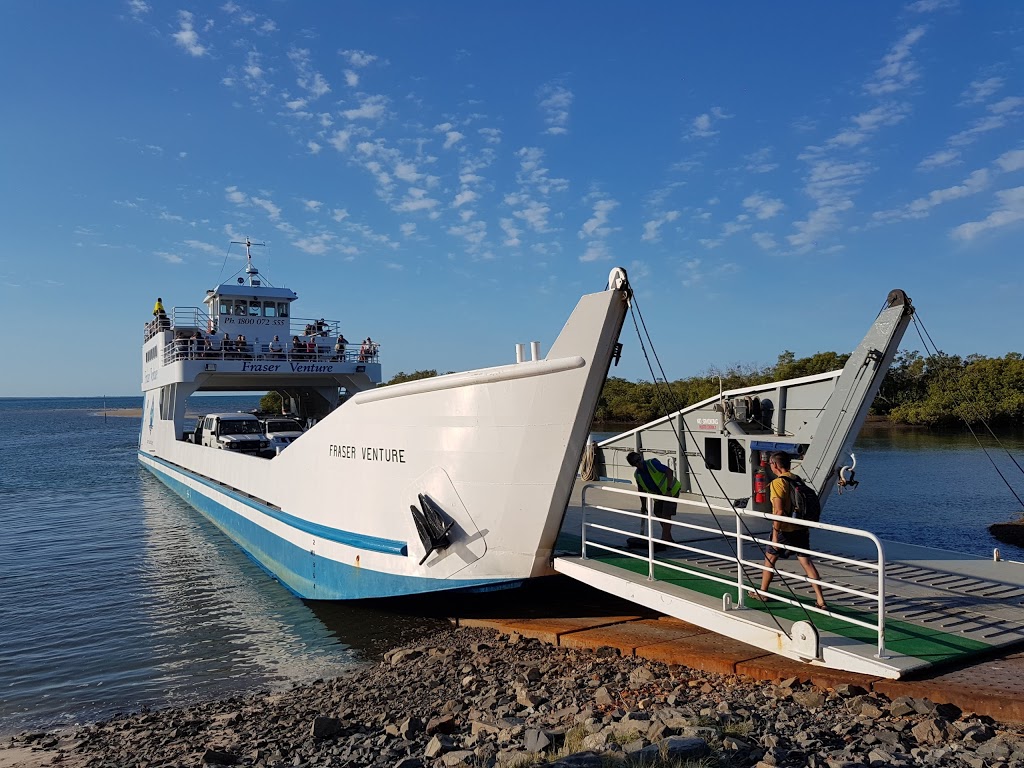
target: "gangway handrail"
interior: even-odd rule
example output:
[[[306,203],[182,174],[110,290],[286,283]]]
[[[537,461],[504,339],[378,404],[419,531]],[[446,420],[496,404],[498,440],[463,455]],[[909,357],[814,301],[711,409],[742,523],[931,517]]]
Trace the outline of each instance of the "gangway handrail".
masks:
[[[648,566],[648,579],[654,581],[654,545],[653,524],[655,520],[675,526],[736,539],[735,557],[672,542],[663,542],[666,546],[699,554],[736,564],[737,575],[735,580],[688,569],[676,563],[660,560],[657,565],[735,587],[738,595],[737,607],[745,608],[745,595],[748,590],[760,595],[875,631],[878,643],[877,658],[887,658],[885,647],[885,555],[883,542],[870,531],[815,521],[786,517],[787,523],[866,539],[874,544],[877,556],[875,564],[830,553],[805,549],[760,538],[745,531],[744,518],[778,521],[778,515],[718,504],[704,503],[593,483],[585,483],[582,489],[582,558],[587,559],[587,546],[637,559],[646,559]],[[745,568],[750,567],[764,571],[774,569],[761,563],[743,559],[743,542],[772,546],[830,561],[852,564],[878,572],[877,593],[870,593],[843,585],[829,583],[800,574],[787,572],[786,577],[864,598],[877,604],[875,624],[786,597],[765,592],[745,582]],[[588,529],[607,531],[633,537],[632,533],[606,525],[588,521],[587,508],[647,520],[647,536],[634,537],[648,540],[647,558],[587,538]],[[733,514],[737,520],[735,533],[692,523],[653,517],[654,500],[673,502],[678,510],[688,512],[684,507],[696,507],[702,510],[716,510]],[[648,500],[646,514],[588,503],[587,494],[593,490]]]

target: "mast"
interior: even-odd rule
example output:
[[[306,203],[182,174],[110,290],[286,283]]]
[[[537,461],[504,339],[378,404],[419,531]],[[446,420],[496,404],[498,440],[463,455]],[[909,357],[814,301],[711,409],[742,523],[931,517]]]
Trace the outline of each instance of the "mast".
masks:
[[[253,265],[251,255],[251,246],[265,247],[266,243],[253,243],[247,236],[245,241],[231,241],[232,244],[240,244],[245,246],[246,252],[247,265],[245,270],[247,277],[249,287],[257,287],[262,284],[258,277],[259,273],[258,269]]]

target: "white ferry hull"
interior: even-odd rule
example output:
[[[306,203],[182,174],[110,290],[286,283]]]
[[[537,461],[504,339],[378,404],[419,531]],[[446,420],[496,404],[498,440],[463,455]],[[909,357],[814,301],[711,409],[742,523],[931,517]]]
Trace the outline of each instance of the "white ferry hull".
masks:
[[[181,419],[161,419],[160,389],[147,391],[139,455],[141,464],[208,518],[295,594],[308,599],[355,599],[485,587],[551,573],[551,554],[626,310],[626,290],[611,290],[583,297],[546,358],[361,392],[324,418],[285,451],[269,460],[201,446],[180,439]],[[454,525],[449,546],[427,555],[410,510],[425,493]]]

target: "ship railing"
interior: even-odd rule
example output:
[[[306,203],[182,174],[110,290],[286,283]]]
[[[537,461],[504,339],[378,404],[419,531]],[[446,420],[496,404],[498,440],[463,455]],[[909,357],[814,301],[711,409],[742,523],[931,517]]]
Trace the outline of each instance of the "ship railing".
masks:
[[[173,307],[170,315],[156,316],[144,325],[144,342],[148,341],[159,332],[169,330],[178,331],[184,329],[211,332],[216,328],[211,322],[209,314],[200,307]]]
[[[369,350],[348,346],[339,352],[334,345],[315,345],[313,351],[300,342],[300,348],[282,344],[279,349],[271,349],[272,342],[253,342],[240,345],[235,340],[227,349],[221,339],[208,343],[206,339],[180,338],[171,341],[164,349],[163,364],[194,360],[213,361],[240,361],[322,363],[379,363],[379,347]]]
[[[734,506],[667,497],[588,482],[582,490],[582,558],[587,559],[595,550],[648,562],[648,580],[657,581],[655,567],[734,587],[737,592],[736,607],[745,608],[748,591],[766,600],[777,601],[873,631],[877,636],[877,658],[887,658],[885,644],[886,623],[885,554],[882,542],[872,532],[848,527],[786,517],[786,523],[867,540],[874,546],[875,558],[859,559],[777,543],[749,531],[746,521],[757,519],[778,522],[778,515],[745,510]],[[745,559],[744,545],[756,545],[748,548],[760,556],[770,546],[810,557],[817,561],[843,564],[878,574],[875,589],[863,590],[823,579],[820,570],[818,579],[790,571],[781,572],[763,561]],[[814,600],[798,599],[791,590],[785,595],[760,590],[760,576],[765,571],[774,571],[779,578],[817,585],[826,590],[856,597],[875,605],[874,621],[863,620],[864,613],[839,612],[817,607]],[[710,510],[735,516],[735,530],[655,516],[652,512],[654,500],[673,503],[683,516],[705,514]],[[697,541],[675,543],[663,541],[653,535],[654,522],[669,524],[672,530],[683,529],[698,532],[705,542],[732,540],[727,553],[697,546]],[[588,503],[588,494],[596,491],[646,499],[647,513]],[[685,565],[685,560],[655,559],[655,545],[660,550],[684,556],[688,553],[718,561],[723,566],[719,574]],[[644,555],[610,543],[593,539],[596,531],[646,541],[647,547]],[[609,524],[607,515],[597,516],[598,511],[618,516],[612,519],[646,521],[646,536]],[[749,569],[757,573],[756,584],[746,578]],[[726,576],[734,566],[736,577]]]

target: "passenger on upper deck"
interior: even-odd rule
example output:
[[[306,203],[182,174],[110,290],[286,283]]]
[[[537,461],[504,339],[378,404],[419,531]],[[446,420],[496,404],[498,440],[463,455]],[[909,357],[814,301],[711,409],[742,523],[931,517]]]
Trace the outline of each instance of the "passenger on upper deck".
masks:
[[[311,336],[306,343],[306,351],[308,359],[313,360],[317,359],[317,347],[314,336]]]
[[[184,331],[179,331],[175,333],[174,344],[175,359],[183,359],[187,356],[188,346],[188,338]]]
[[[335,346],[335,359],[339,361],[344,361],[345,358],[346,346],[349,343],[343,334],[339,334]]]
[[[269,345],[268,350],[270,354],[270,359],[274,359],[277,360],[282,359],[282,354],[283,348],[278,335],[275,335]]]
[[[236,352],[236,357],[240,359],[248,359],[251,357],[249,353],[249,346],[244,335],[239,334],[236,339],[234,344]]]
[[[152,313],[154,317],[158,316],[160,313],[164,313],[164,308],[162,302],[162,298],[158,298],[154,305],[153,311]]]
[[[324,318],[320,318],[316,323],[316,332],[321,336],[327,337],[328,326]]]
[[[305,344],[299,340],[298,336],[293,336],[291,344],[291,349],[290,351],[293,359],[300,360],[304,358],[305,350]]]
[[[221,349],[224,359],[228,359],[233,357],[233,351],[234,345],[228,333],[226,331],[222,338],[221,345]]]

